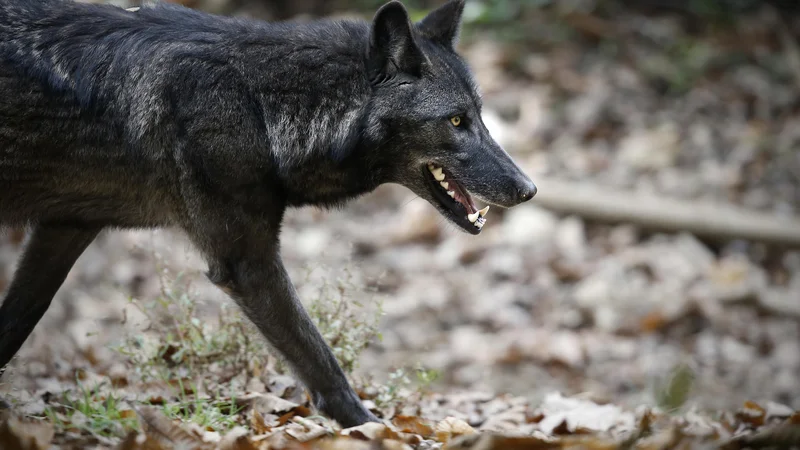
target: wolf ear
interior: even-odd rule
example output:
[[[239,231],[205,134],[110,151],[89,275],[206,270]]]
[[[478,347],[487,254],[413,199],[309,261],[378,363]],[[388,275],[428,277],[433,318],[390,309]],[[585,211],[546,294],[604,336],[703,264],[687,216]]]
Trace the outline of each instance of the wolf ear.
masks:
[[[434,10],[418,23],[418,28],[424,36],[451,49],[457,44],[460,27],[465,4],[465,0],[450,0],[445,4]]]
[[[398,73],[403,73],[415,76],[420,76],[425,57],[415,41],[411,23],[405,7],[399,1],[392,1],[380,8],[373,19],[370,40],[369,58],[371,63],[371,74],[373,79],[390,79]]]

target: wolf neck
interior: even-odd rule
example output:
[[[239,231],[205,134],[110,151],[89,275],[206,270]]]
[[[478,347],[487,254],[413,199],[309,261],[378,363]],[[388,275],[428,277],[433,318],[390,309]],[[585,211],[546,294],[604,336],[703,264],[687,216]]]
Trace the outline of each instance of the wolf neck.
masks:
[[[322,21],[285,29],[281,38],[259,40],[245,45],[242,73],[251,74],[251,90],[257,98],[264,116],[265,129],[273,159],[280,162],[279,173],[286,188],[289,203],[294,205],[313,204],[322,206],[336,204],[374,189],[379,183],[379,175],[365,128],[372,89],[367,74],[366,56],[368,27],[365,23]]]

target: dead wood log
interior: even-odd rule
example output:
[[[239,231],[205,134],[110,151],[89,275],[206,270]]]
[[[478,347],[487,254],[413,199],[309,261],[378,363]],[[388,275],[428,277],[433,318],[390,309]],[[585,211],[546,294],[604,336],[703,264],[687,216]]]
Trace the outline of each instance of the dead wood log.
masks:
[[[631,223],[647,230],[671,232],[688,232],[707,240],[722,241],[741,239],[788,247],[800,247],[800,217],[782,217],[767,212],[751,210],[728,204],[705,201],[679,199],[602,187],[592,183],[567,181],[549,178],[536,177],[536,183],[540,189],[533,202],[541,207],[564,214],[574,214],[590,220],[611,223]]]

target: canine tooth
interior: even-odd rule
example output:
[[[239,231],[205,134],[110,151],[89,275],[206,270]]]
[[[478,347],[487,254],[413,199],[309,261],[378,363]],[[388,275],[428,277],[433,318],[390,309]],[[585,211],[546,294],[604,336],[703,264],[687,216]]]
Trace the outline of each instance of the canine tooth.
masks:
[[[480,229],[484,226],[485,222],[485,220],[479,220],[474,223],[474,226]]]
[[[455,198],[455,192],[453,191],[447,191],[447,193],[450,197]]]
[[[475,223],[479,216],[479,212],[474,212],[476,213],[470,214],[467,217],[470,222]]]
[[[486,207],[478,211],[479,212],[481,217],[483,217],[487,214],[489,209],[490,209],[490,206],[487,205]]]
[[[431,171],[437,181],[442,181],[445,179],[445,175],[443,173],[441,168],[435,168],[435,169]]]
[[[449,185],[449,183],[445,181],[441,181],[440,184],[444,189],[448,189]]]

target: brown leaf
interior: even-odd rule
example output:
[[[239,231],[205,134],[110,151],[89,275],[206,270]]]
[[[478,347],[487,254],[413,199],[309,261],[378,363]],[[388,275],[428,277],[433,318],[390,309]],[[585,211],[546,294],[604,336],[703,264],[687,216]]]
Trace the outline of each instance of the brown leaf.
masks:
[[[518,365],[526,359],[526,356],[520,348],[518,344],[514,343],[502,354],[497,357],[496,361],[498,364],[509,365]]]
[[[172,366],[183,361],[174,361],[173,356],[178,353],[179,349],[175,346],[170,344],[165,347],[159,349],[161,353],[161,357],[168,366]]]
[[[754,402],[748,401],[744,403],[744,407],[737,412],[736,416],[740,421],[757,427],[765,424],[766,410]]]
[[[299,404],[289,401],[270,393],[251,393],[238,399],[241,404],[246,405],[251,405],[255,411],[256,410],[263,414],[272,414],[279,415],[284,414],[293,410],[300,406]]]
[[[160,444],[157,440],[149,438],[144,434],[132,431],[126,437],[116,448],[116,450],[169,450]]]
[[[299,405],[292,409],[278,418],[278,426],[284,426],[288,421],[297,416],[306,417],[310,415],[310,411],[306,406]]]
[[[151,405],[163,405],[166,403],[165,399],[161,396],[152,396],[145,402]]]
[[[537,423],[541,422],[544,418],[544,414],[538,412],[536,413],[530,413],[526,411],[526,423],[532,424],[533,423]]]
[[[253,410],[250,419],[250,426],[255,434],[264,434],[269,432],[273,429],[271,426],[267,425],[263,415],[257,410]]]
[[[191,378],[186,377],[178,379],[172,379],[168,380],[168,384],[177,389],[179,389],[181,394],[186,395],[192,395],[196,394],[193,381]]]
[[[287,429],[286,432],[300,442],[307,442],[316,440],[326,436],[329,434],[329,430],[309,420],[300,417],[296,417],[292,420],[303,427],[305,431],[296,431],[291,429]]]
[[[566,420],[563,420],[559,425],[552,429],[551,433],[555,435],[567,435],[571,434],[568,424]]]
[[[455,438],[444,446],[444,450],[467,449],[494,450],[536,450],[559,449],[563,446],[556,441],[552,441],[534,437],[507,436],[492,434],[484,434],[476,435],[466,435]]]
[[[199,437],[194,435],[172,421],[161,413],[158,409],[150,407],[144,407],[136,409],[147,437],[155,440],[162,444],[168,443],[174,446],[183,446],[184,448],[196,450],[211,448]]]
[[[48,422],[23,420],[11,414],[4,414],[5,416],[0,424],[0,449],[31,450],[44,450],[48,448],[54,434],[54,429]]]
[[[384,423],[369,422],[358,426],[340,430],[341,435],[346,436],[365,441],[371,441],[376,440],[382,437],[388,428]]]
[[[655,311],[648,314],[641,318],[639,325],[642,332],[648,333],[655,332],[664,328],[669,322],[668,318],[664,316],[661,312]]]
[[[436,440],[443,443],[446,443],[453,438],[463,435],[475,434],[476,432],[471,426],[461,419],[453,417],[447,417],[435,425],[435,432]]]
[[[338,437],[336,438],[328,438],[317,441],[312,444],[304,443],[296,443],[295,444],[284,448],[287,450],[369,450],[375,450],[375,446],[368,442],[347,438]]]
[[[411,433],[420,435],[426,438],[431,438],[434,434],[434,430],[431,425],[419,417],[398,415],[392,419],[392,423],[401,431],[407,433]]]
[[[412,447],[405,443],[400,441],[388,439],[382,441],[382,450],[412,450]]]
[[[249,433],[247,429],[242,427],[237,427],[230,431],[222,438],[217,447],[220,450],[259,450],[248,436]]]

